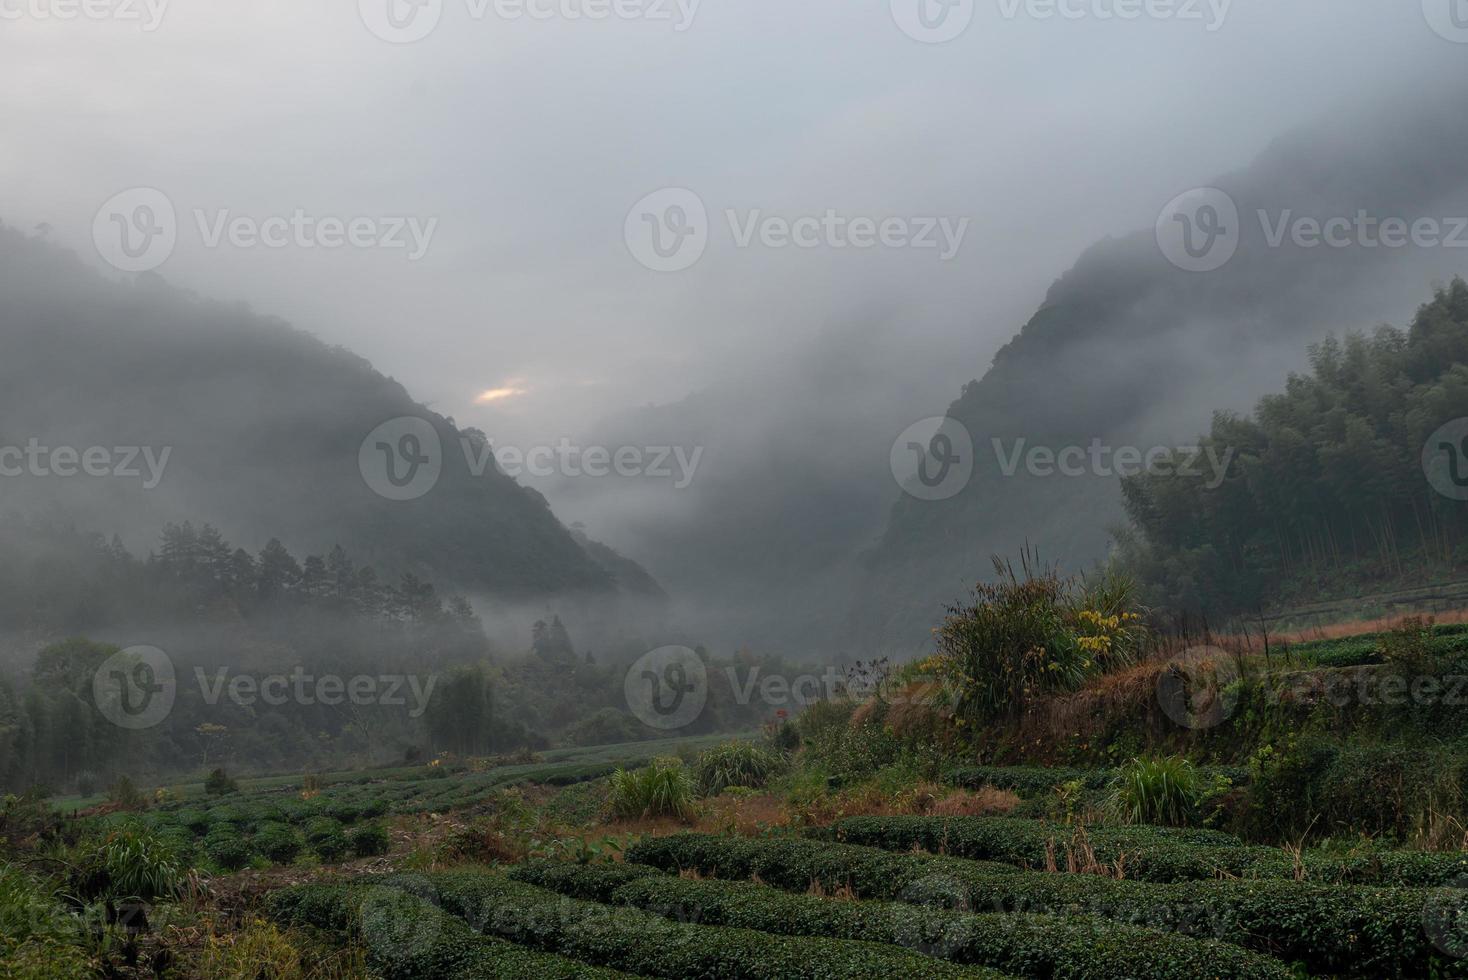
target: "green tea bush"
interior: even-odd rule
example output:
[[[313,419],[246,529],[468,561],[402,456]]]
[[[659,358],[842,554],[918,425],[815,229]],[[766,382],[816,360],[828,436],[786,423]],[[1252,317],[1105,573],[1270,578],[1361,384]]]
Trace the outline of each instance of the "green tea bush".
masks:
[[[1022,976],[1108,980],[1144,976],[1157,980],[1189,980],[1201,976],[1284,979],[1293,975],[1280,962],[1229,944],[1143,929],[1089,916],[1056,917],[1033,915],[972,914],[942,908],[879,902],[838,902],[807,895],[793,895],[750,882],[681,879],[646,867],[539,862],[521,867],[511,874],[517,880],[583,900],[636,907],[679,920],[751,929],[784,935],[868,940],[911,948],[949,961],[986,966]]]
[[[672,978],[717,977],[723,980],[806,978],[869,978],[883,980],[901,976],[995,978],[1003,975],[978,967],[962,967],[882,944],[821,938],[784,936],[744,929],[679,922],[633,908],[616,908],[575,900],[495,875],[478,872],[453,872],[427,876],[427,881],[441,905],[481,931],[523,945],[643,976]],[[416,879],[402,879],[411,888]]]
[[[276,864],[288,864],[294,861],[302,849],[302,841],[295,831],[288,827],[280,825],[274,825],[259,830],[253,840],[253,846],[266,858]]]
[[[853,853],[871,849],[825,845],[846,850],[791,852],[784,841],[746,841],[690,833],[660,838],[645,838],[626,850],[626,860],[672,871],[695,871],[720,878],[760,880],[785,890],[805,892],[814,880],[829,888],[850,887],[859,898],[928,904],[936,900],[987,911],[1062,914],[1084,913],[1131,924],[1235,943],[1288,962],[1301,962],[1313,973],[1348,976],[1425,975],[1444,968],[1444,959],[1422,927],[1424,909],[1436,892],[1425,889],[1332,885],[1276,880],[1220,880],[1165,884],[1113,879],[1096,875],[1016,871],[1012,866],[875,851],[892,871],[887,875],[857,877],[846,873],[862,859]]]
[[[1442,886],[1468,872],[1468,854],[1373,850],[1343,853],[1306,850],[1301,867],[1282,849],[1247,845],[1227,835],[1211,830],[1129,826],[1094,826],[1085,829],[1085,841],[1101,864],[1121,864],[1128,880],[1174,882],[1224,877],[1294,879],[1300,872],[1310,882],[1428,886]],[[836,822],[829,832],[842,841],[901,853],[918,849],[970,859],[996,861],[1037,868],[1044,867],[1051,848],[1063,868],[1065,848],[1076,841],[1075,827],[1008,817],[991,818],[898,816],[850,818]]]
[[[364,949],[370,967],[387,980],[522,980],[530,976],[542,980],[613,980],[626,975],[479,935],[464,922],[412,892],[384,888],[307,885],[274,892],[266,900],[267,914],[280,923],[339,933]]]
[[[707,750],[699,755],[696,765],[696,778],[699,791],[708,796],[717,795],[729,787],[762,788],[780,767],[780,760],[774,754],[748,742],[733,741]]]
[[[253,860],[256,852],[251,843],[237,836],[221,836],[206,837],[204,845],[204,853],[211,862],[226,871],[236,871],[247,867]]]
[[[359,857],[368,857],[386,854],[390,848],[390,838],[385,829],[378,824],[365,824],[355,827],[347,833],[347,840],[352,852]]]
[[[683,820],[691,819],[696,812],[694,785],[681,762],[675,759],[658,759],[645,768],[629,771],[618,769],[611,776],[608,803],[613,815],[621,818],[638,819],[658,817],[672,817]]]
[[[324,863],[334,863],[340,861],[347,853],[349,849],[349,843],[345,834],[339,831],[332,831],[317,834],[312,836],[309,841],[309,846],[312,852]]]

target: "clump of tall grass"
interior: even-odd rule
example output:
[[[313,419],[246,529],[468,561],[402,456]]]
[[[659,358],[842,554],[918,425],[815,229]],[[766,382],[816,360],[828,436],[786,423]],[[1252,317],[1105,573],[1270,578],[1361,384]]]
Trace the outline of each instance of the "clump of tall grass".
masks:
[[[645,768],[629,771],[618,768],[610,778],[609,808],[614,816],[629,819],[671,817],[681,820],[691,820],[696,814],[695,789],[693,781],[678,759],[657,759]]]
[[[82,844],[76,857],[73,884],[77,892],[85,898],[135,899],[147,902],[178,897],[193,882],[193,876],[172,845],[155,834],[137,830],[120,830]]]
[[[780,768],[780,759],[774,754],[748,742],[733,741],[708,749],[698,757],[696,767],[698,788],[704,795],[717,795],[731,787],[762,788]]]
[[[1179,756],[1151,759],[1137,758],[1120,768],[1111,786],[1109,808],[1116,817],[1128,823],[1179,826],[1187,824],[1195,814],[1207,791],[1206,782],[1191,762]]]

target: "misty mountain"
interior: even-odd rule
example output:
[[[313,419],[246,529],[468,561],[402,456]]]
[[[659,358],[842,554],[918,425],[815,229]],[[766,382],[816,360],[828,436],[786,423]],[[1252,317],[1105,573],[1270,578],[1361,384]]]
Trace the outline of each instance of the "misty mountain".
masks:
[[[472,595],[534,600],[550,596],[614,597],[620,590],[655,597],[657,587],[643,571],[609,549],[578,539],[556,518],[543,497],[498,471],[476,435],[430,409],[359,356],[242,307],[206,302],[149,274],[121,284],[98,275],[70,253],[0,226],[0,447],[10,447],[0,488],[0,511],[113,535],[144,553],[168,522],[209,522],[253,553],[274,536],[299,553],[323,553],[338,545],[390,577],[407,570]],[[435,439],[440,474],[412,500],[382,495],[376,453],[417,446],[426,460]],[[402,444],[391,420],[416,418],[418,442]]]
[[[945,500],[898,499],[879,543],[863,559],[865,578],[852,606],[851,640],[908,652],[920,649],[943,605],[979,576],[990,553],[1014,554],[1028,545],[1072,572],[1082,570],[1108,554],[1111,525],[1122,518],[1122,496],[1116,475],[1032,475],[1022,462],[1011,477],[1003,472],[1017,449],[1088,447],[1097,439],[1108,448],[1195,445],[1214,408],[1241,410],[1304,364],[1304,347],[1328,333],[1368,329],[1386,320],[1406,320],[1430,284],[1445,281],[1468,266],[1462,247],[1304,246],[1277,230],[1301,219],[1447,219],[1468,214],[1468,175],[1459,164],[1468,150],[1468,119],[1414,103],[1369,107],[1277,140],[1250,167],[1211,182],[1235,201],[1240,217],[1238,251],[1224,267],[1210,272],[1188,272],[1168,262],[1152,229],[1097,243],[1054,285],[1033,317],[997,355],[983,379],[968,385],[945,413],[968,428],[974,445],[974,475],[962,492]]]

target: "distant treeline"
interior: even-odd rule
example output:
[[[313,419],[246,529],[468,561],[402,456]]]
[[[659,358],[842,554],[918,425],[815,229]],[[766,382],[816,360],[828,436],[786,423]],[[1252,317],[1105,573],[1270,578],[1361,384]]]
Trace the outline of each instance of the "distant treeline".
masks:
[[[1421,579],[1462,570],[1468,562],[1468,505],[1433,486],[1468,471],[1468,460],[1460,459],[1430,482],[1424,463],[1425,445],[1445,424],[1468,417],[1468,285],[1457,279],[1420,309],[1408,331],[1382,326],[1371,335],[1331,339],[1310,349],[1312,372],[1289,377],[1285,392],[1263,398],[1250,418],[1219,412],[1202,444],[1220,460],[1233,453],[1221,484],[1212,474],[1148,473],[1122,481],[1131,528],[1121,534],[1120,560],[1148,586],[1150,601],[1173,610],[1223,615],[1256,611],[1284,601],[1308,601],[1376,582]],[[1450,455],[1467,451],[1468,423],[1451,440]]]
[[[0,523],[0,623],[9,637],[9,662],[0,673],[0,790],[40,785],[58,791],[103,786],[121,773],[160,783],[222,765],[235,773],[297,771],[423,760],[441,752],[482,757],[559,743],[591,745],[667,736],[627,711],[625,665],[578,651],[565,624],[554,614],[527,626],[527,648],[511,658],[493,651],[470,604],[462,597],[441,598],[431,583],[406,572],[392,586],[340,549],[299,561],[274,539],[257,556],[230,545],[211,525],[167,525],[156,550],[140,560],[116,540],[63,527],[16,519]],[[157,646],[171,660],[177,683],[168,715],[147,729],[131,730],[110,720],[95,701],[94,677],[122,647]],[[773,703],[751,690],[754,681],[809,672],[745,653],[720,662],[699,651],[708,668],[708,705],[680,734],[743,730],[757,726],[795,704]],[[364,686],[365,699],[342,696],[354,681]],[[336,696],[322,697],[317,681],[331,680]],[[229,685],[239,680],[245,696],[235,697]]]

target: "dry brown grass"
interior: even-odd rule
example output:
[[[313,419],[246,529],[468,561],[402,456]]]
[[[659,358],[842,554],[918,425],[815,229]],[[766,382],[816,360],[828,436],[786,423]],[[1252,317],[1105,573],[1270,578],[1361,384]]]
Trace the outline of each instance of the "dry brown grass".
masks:
[[[950,792],[932,805],[928,812],[937,816],[985,816],[1007,814],[1019,804],[1020,798],[1013,792],[986,786],[974,791],[961,790]]]

